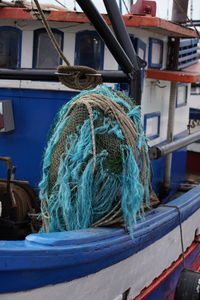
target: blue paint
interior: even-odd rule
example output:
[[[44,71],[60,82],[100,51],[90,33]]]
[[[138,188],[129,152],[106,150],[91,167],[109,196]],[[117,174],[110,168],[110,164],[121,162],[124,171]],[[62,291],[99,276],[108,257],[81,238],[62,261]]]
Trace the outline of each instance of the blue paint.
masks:
[[[119,0],[119,9],[122,14],[122,0]]]
[[[123,229],[103,228],[87,229],[74,232],[51,233],[47,234],[33,234],[28,236],[25,241],[19,241],[15,242],[9,241],[4,241],[0,242],[0,254],[1,258],[0,263],[0,293],[24,290],[40,287],[45,285],[58,283],[68,281],[88,275],[110,266],[140,251],[161,238],[178,226],[179,222],[178,214],[176,208],[160,207],[147,213],[145,219],[140,219],[134,228],[134,238],[132,239]],[[184,195],[171,202],[170,205],[176,205],[180,208],[182,222],[187,219],[200,207],[199,197],[200,195],[200,185]]]
[[[15,27],[9,26],[1,26],[0,29],[0,33],[2,32],[6,32],[7,38],[9,37],[9,33],[15,32],[17,39],[17,45],[16,42],[12,37],[10,37],[9,44],[9,49],[6,50],[8,51],[7,53],[3,53],[4,49],[4,45],[1,45],[1,52],[0,56],[3,55],[7,55],[10,57],[15,57],[13,58],[17,60],[12,62],[12,63],[5,66],[5,64],[3,67],[6,68],[19,68],[21,64],[21,55],[22,37],[22,31],[19,29]],[[2,64],[1,66],[2,68]]]
[[[150,136],[147,137],[149,138],[147,139],[152,140],[160,136],[160,123],[161,113],[159,112],[154,112],[152,113],[144,114],[144,131],[146,135],[147,125],[147,123],[148,119],[155,118],[157,118],[157,128],[155,128],[156,130],[155,129],[155,134],[154,134]]]
[[[176,108],[180,107],[185,106],[187,105],[188,91],[188,84],[184,83],[178,83],[177,86],[176,101]],[[178,102],[179,87],[180,89],[181,87],[185,87],[185,90],[183,102],[179,103]]]
[[[0,99],[6,100],[4,99],[12,100],[15,126],[15,130],[9,133],[0,133],[0,151],[1,156],[11,156],[13,160],[13,164],[17,166],[16,179],[24,180],[28,180],[33,187],[37,187],[41,177],[42,161],[42,157],[46,144],[48,132],[53,121],[56,113],[60,108],[64,104],[72,98],[77,93],[73,92],[43,91],[20,89],[0,89]],[[0,168],[0,177],[5,177],[5,169]]]
[[[149,38],[149,45],[148,62],[148,67],[150,68],[154,68],[158,69],[162,68],[163,58],[163,41],[158,39],[153,38]],[[160,45],[160,61],[157,63],[153,63],[152,59],[153,51],[153,44],[157,44]]]
[[[200,120],[200,109],[196,108],[190,108],[189,112],[189,116],[190,120]]]
[[[146,60],[146,43],[142,40],[136,37],[135,37],[133,41],[133,44],[136,52],[138,55],[141,48],[143,52],[143,57],[140,57],[141,59]]]
[[[75,51],[75,59],[74,64],[77,65],[83,65],[88,66],[97,70],[101,70],[103,69],[104,59],[104,43],[96,31],[93,31],[86,30],[79,32],[76,34]],[[99,43],[99,45],[95,45],[92,43]]]
[[[42,161],[42,157],[46,144],[48,132],[56,113],[62,105],[71,99],[76,94],[75,92],[31,90],[21,89],[15,89],[0,89],[0,99],[4,99],[12,100],[15,125],[15,131],[8,133],[1,133],[0,144],[1,156],[11,156],[13,159],[13,164],[17,166],[16,179],[28,180],[33,187],[37,188],[38,184],[41,179]],[[186,148],[176,151],[173,155],[172,170],[173,170],[171,179],[173,188],[176,188],[184,179],[186,171]],[[157,193],[159,190],[159,185],[163,182],[164,174],[164,168],[165,158],[160,159],[152,162],[153,170],[153,188]],[[1,164],[0,169],[0,177],[5,177],[6,171]],[[183,136],[183,134],[179,134],[175,139]]]

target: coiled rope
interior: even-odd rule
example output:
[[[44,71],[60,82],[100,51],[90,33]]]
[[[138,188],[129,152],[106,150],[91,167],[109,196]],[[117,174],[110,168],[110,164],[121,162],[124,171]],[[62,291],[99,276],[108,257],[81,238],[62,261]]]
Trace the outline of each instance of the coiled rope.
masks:
[[[58,77],[62,84],[63,84],[70,88],[80,90],[91,89],[102,83],[102,79],[101,77],[95,69],[89,67],[83,66],[71,66],[60,47],[47,21],[38,1],[39,0],[34,0],[34,2],[37,8],[41,18],[41,20],[53,45],[58,53],[65,63],[66,65],[62,66],[58,66],[57,70],[59,75]]]

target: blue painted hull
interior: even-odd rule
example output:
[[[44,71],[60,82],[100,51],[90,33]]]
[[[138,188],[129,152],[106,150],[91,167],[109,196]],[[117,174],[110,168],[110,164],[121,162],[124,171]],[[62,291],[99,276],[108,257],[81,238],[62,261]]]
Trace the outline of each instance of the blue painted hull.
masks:
[[[68,232],[44,234],[34,234],[27,236],[26,240],[14,242],[10,241],[4,241],[0,242],[0,254],[1,258],[0,263],[0,293],[12,292],[33,289],[47,285],[70,281],[76,278],[80,278],[98,271],[113,265],[137,253],[152,244],[161,239],[173,230],[179,226],[179,216],[176,208],[168,207],[160,207],[148,213],[147,213],[144,220],[139,220],[134,229],[134,237],[132,238],[122,229],[102,228],[90,229]],[[200,210],[200,185],[198,187],[169,203],[178,207],[181,214],[181,221],[183,222],[191,217],[196,212]]]

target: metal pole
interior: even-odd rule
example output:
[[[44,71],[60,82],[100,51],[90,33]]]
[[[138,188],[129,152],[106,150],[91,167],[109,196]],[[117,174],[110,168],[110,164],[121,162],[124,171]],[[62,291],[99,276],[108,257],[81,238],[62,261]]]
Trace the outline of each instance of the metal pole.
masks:
[[[187,16],[188,4],[189,0],[173,0],[172,16],[172,20],[173,22],[182,23],[187,21]]]
[[[170,143],[159,147],[151,147],[150,152],[150,158],[153,159],[157,159],[161,157],[165,156],[179,149],[183,148],[192,143],[200,139],[200,131],[199,131],[185,137]]]
[[[130,59],[133,65],[135,70],[139,70],[139,67],[137,59],[137,55],[134,48],[129,35],[127,31],[116,1],[117,0],[103,0],[112,26],[117,39],[126,53]]]
[[[170,95],[169,107],[168,114],[168,118],[167,137],[167,142],[169,143],[173,141],[174,122],[175,118],[175,107],[176,103],[177,87],[177,83],[175,82],[171,82]],[[171,170],[172,160],[172,155],[170,152],[170,154],[166,156],[165,164],[164,181],[164,185],[167,191],[169,189],[170,185]]]
[[[46,81],[59,81],[58,75],[55,72],[57,71],[54,69],[49,70],[33,69],[0,69],[0,79],[21,80],[30,80],[35,81],[33,80]],[[110,70],[112,71],[107,70],[109,71],[98,71],[102,78],[103,82],[116,83],[124,82],[128,82],[129,80],[126,74],[122,71],[116,71]]]
[[[129,80],[131,81],[129,85],[129,91],[130,97],[134,99],[136,102],[136,104],[140,105],[141,103],[141,81],[140,68],[137,60],[137,56],[134,48],[126,28],[117,4],[115,0],[103,0],[114,31],[117,38],[119,42],[123,48],[130,59],[134,67],[135,80]]]
[[[91,0],[77,0],[77,2],[90,20],[99,34],[102,38],[110,51],[118,63],[122,68],[124,72],[128,74],[133,72],[133,65],[131,61],[120,44],[115,37],[103,18],[99,13],[95,6],[93,4]]]
[[[169,143],[173,141],[174,129],[175,113],[175,109],[177,93],[177,83],[175,82],[171,82],[170,93],[169,105],[168,116],[167,137],[167,142]],[[167,193],[168,193],[170,186],[171,173],[172,159],[172,155],[171,153],[166,156],[165,164],[164,177],[164,187]],[[179,17],[180,20],[180,16],[179,14],[181,10],[183,2],[189,0],[174,0],[173,5],[172,17],[172,21],[176,22]],[[178,66],[178,61],[177,57],[179,49],[179,44],[180,40],[176,37],[175,44],[175,51],[173,67],[176,69]]]

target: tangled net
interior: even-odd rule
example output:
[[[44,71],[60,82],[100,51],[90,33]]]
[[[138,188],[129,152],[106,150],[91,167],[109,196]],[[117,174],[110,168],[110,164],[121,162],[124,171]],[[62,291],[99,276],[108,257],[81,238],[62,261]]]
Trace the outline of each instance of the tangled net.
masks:
[[[96,89],[82,92],[61,108],[51,134],[44,157],[43,170],[43,177],[40,183],[40,193],[43,221],[43,230],[47,232],[73,230],[96,226],[104,226],[122,224],[131,232],[137,216],[143,213],[144,207],[148,207],[151,189],[149,153],[141,122],[140,113],[140,107],[134,105],[131,99],[112,89],[103,85]]]

